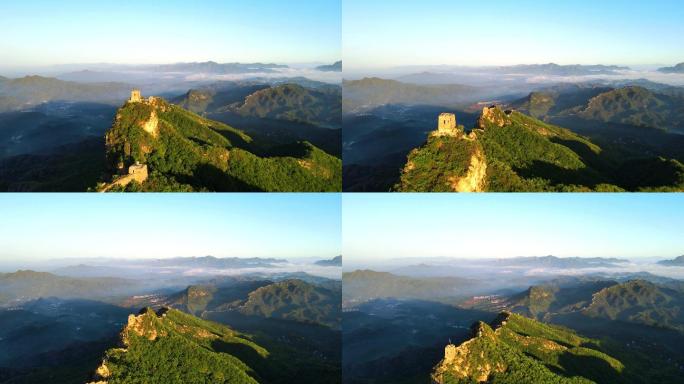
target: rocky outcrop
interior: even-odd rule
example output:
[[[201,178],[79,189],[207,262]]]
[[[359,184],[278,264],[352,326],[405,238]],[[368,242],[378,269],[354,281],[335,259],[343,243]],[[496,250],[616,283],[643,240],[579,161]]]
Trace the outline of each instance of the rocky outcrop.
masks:
[[[130,343],[130,337],[134,334],[138,336],[146,338],[147,340],[154,341],[159,336],[165,336],[165,332],[157,332],[157,319],[165,317],[168,308],[162,308],[156,312],[149,308],[143,308],[138,315],[129,315],[127,324],[120,334],[120,344],[122,348],[111,349],[119,353],[127,353]],[[107,364],[107,358],[105,357],[100,366],[95,371],[93,375],[93,381],[86,384],[107,384],[110,376],[111,378],[111,372]]]
[[[512,123],[507,115],[511,112],[509,111],[504,111],[497,106],[493,105],[492,106],[484,107],[481,114],[476,123],[476,129],[486,129],[486,127],[491,125],[499,127],[503,127]]]
[[[457,346],[450,344],[445,348],[445,358],[434,368],[431,378],[433,384],[441,384],[445,383],[444,378],[448,371],[448,376],[459,378],[471,378],[478,382],[486,382],[492,373],[497,372],[504,372],[506,368],[503,362],[487,362],[480,364],[473,363],[484,358],[483,353],[476,350],[479,348],[473,348],[473,345],[480,342],[482,338],[486,338],[495,339],[498,328],[494,329],[489,325],[481,321],[474,324],[472,328],[473,338],[470,339]],[[474,360],[473,354],[477,355]]]
[[[158,137],[159,132],[158,125],[159,121],[155,110],[153,110],[150,115],[150,116],[147,121],[144,121],[141,125],[143,129],[144,130],[155,138]]]
[[[94,381],[89,382],[86,384],[108,384],[107,379],[111,376],[111,372],[107,366],[105,361],[103,361],[100,366],[96,369],[94,376]]]
[[[483,192],[485,189],[487,169],[487,163],[482,149],[479,146],[472,155],[466,175],[461,177],[452,177],[448,180],[454,192]]]

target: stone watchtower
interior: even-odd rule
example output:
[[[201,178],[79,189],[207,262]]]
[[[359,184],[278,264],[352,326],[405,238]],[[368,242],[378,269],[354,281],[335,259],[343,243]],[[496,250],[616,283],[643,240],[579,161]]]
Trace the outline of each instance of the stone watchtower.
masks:
[[[139,89],[133,89],[131,92],[131,97],[129,101],[132,102],[141,102],[142,100],[142,98],[141,93]]]
[[[451,113],[440,113],[438,120],[438,130],[442,132],[453,131],[456,127],[456,119],[455,114]]]
[[[455,114],[451,113],[441,113],[438,118],[438,127],[437,131],[433,133],[436,136],[453,136],[455,137],[462,133],[459,129],[456,123],[456,119]]]

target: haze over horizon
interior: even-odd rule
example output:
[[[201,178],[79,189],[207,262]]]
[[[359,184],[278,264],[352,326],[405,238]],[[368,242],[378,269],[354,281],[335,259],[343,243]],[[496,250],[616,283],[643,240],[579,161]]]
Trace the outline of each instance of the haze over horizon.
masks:
[[[458,1],[428,0],[418,3],[404,3],[400,5],[384,0],[371,3],[357,0],[344,0],[343,13],[343,37],[345,69],[384,68],[406,65],[434,65],[499,66],[523,64],[542,64],[552,62],[562,65],[577,64],[632,65],[672,65],[684,60],[678,37],[684,35],[684,27],[680,22],[684,17],[684,10],[676,0],[656,0],[645,3],[631,3],[627,8],[622,1],[613,0],[601,2],[584,0],[568,3],[532,1],[528,0],[513,2],[494,0],[483,3]],[[411,48],[411,54],[407,54],[407,47]]]
[[[684,206],[677,196],[662,194],[615,195],[609,194],[480,194],[459,197],[451,194],[392,194],[380,197],[372,195],[345,195],[342,199],[344,213],[342,226],[345,263],[377,262],[401,258],[433,258],[442,257],[471,259],[553,255],[559,257],[610,257],[636,259],[652,257],[671,258],[684,254],[684,245],[681,240],[681,229],[684,222]]]

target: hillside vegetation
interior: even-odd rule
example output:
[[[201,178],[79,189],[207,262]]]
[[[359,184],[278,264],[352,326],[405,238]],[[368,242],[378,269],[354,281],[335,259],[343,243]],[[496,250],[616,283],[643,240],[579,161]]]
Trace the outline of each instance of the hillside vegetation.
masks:
[[[260,316],[268,318],[276,318],[323,325],[339,329],[341,325],[341,292],[323,288],[298,280],[287,280],[258,288],[249,294],[247,300],[239,307],[239,311],[245,315]]]
[[[541,285],[532,286],[526,291],[508,298],[506,306],[509,310],[539,320],[550,321],[568,314],[581,314],[588,321],[595,319],[616,320],[623,322],[684,331],[684,292],[679,284],[658,284],[644,280],[631,280],[620,283],[615,281],[586,279],[588,280],[568,283],[552,282]]]
[[[296,279],[291,279],[278,282],[264,280],[247,280],[224,285],[218,284],[192,285],[180,293],[170,296],[166,303],[170,306],[201,317],[207,312],[234,311],[244,315],[295,321],[305,323],[322,325],[333,328],[340,328],[341,302],[341,290],[327,288]]]
[[[589,316],[597,317],[643,324],[652,326],[675,329],[684,332],[684,292],[657,285],[643,280],[634,280],[628,282],[608,287],[599,291],[593,295],[591,303],[583,312]]]
[[[578,112],[579,116],[586,119],[625,124],[642,127],[649,127],[664,130],[684,127],[684,112],[683,99],[655,93],[642,87],[630,86],[603,93],[589,100],[585,108]]]
[[[326,91],[309,89],[296,84],[284,84],[257,91],[245,98],[244,103],[235,109],[237,113],[248,116],[306,123],[319,126],[340,127],[341,123],[341,102],[342,96],[339,91]]]
[[[513,107],[534,117],[546,120],[557,118],[578,118],[588,121],[628,125],[636,127],[657,129],[662,131],[684,129],[684,108],[682,104],[681,88],[664,86],[659,84],[629,85],[614,88],[601,85],[577,85],[573,84],[555,87],[530,93],[527,97],[512,103]]]

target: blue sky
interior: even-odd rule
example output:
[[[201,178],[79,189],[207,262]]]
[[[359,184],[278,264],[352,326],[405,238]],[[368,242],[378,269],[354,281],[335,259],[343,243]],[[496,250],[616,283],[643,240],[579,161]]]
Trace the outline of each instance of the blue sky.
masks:
[[[34,66],[71,63],[165,63],[185,61],[256,62],[298,63],[315,61],[332,62],[341,59],[341,0],[264,0],[256,1],[234,0],[152,0],[148,1],[112,0],[23,0],[0,2],[0,23],[3,33],[0,39],[3,66]]]
[[[35,260],[69,257],[102,257],[157,258],[181,256],[252,257],[282,257],[292,259],[299,257],[314,257],[327,258],[340,254],[341,236],[340,195],[335,194],[54,194],[3,194],[0,198],[0,261]]]
[[[577,0],[569,1],[547,0],[490,0],[484,1],[434,0],[409,1],[395,0],[343,0],[343,45],[345,68],[373,68],[404,65],[505,65],[555,62],[559,64],[673,64],[684,61],[684,45],[681,41],[684,34],[684,4],[679,0],[626,1],[622,0]]]
[[[343,199],[343,247],[345,260],[359,262],[402,257],[453,257],[464,258],[487,257],[541,256],[619,257],[634,258],[655,256],[668,258],[684,254],[684,238],[681,233],[684,226],[684,197],[680,194],[493,194],[344,194]]]

